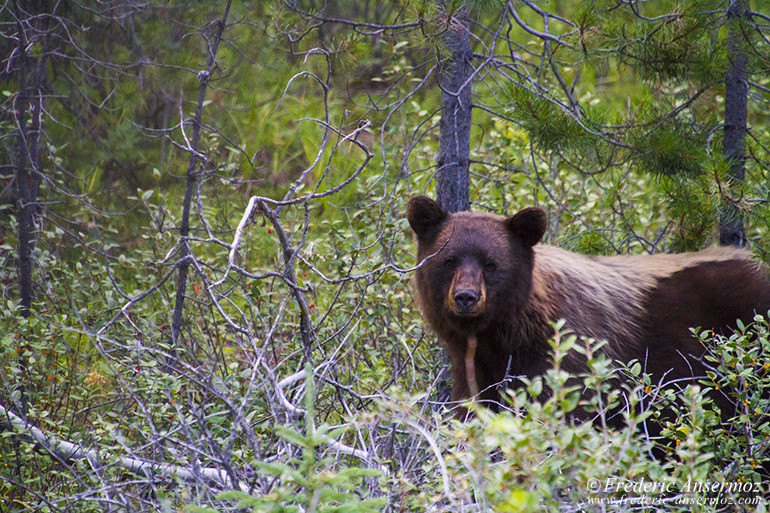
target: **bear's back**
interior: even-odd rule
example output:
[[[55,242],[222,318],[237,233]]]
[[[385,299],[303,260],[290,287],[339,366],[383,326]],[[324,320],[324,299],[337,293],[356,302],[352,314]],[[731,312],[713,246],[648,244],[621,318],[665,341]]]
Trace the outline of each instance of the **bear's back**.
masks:
[[[748,324],[756,313],[766,315],[770,305],[770,281],[763,266],[752,259],[748,251],[736,248],[714,248],[692,253],[629,256],[591,257],[573,253],[540,243],[535,248],[532,303],[551,305],[551,319],[566,318],[568,328],[583,336],[609,341],[606,352],[620,359],[640,358],[654,354],[662,366],[670,366],[673,361],[682,360],[681,354],[703,353],[692,333],[689,328],[698,327],[726,334],[736,326],[736,318]]]

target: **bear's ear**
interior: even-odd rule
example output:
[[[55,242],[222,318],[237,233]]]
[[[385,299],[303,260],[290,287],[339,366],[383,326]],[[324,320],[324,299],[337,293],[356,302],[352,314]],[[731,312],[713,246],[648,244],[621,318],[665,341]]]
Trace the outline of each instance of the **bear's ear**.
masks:
[[[445,219],[448,214],[433,200],[425,196],[416,196],[409,200],[407,208],[407,219],[412,229],[418,237],[423,237]]]
[[[541,208],[535,207],[530,207],[522,210],[513,216],[505,220],[505,224],[509,231],[521,241],[525,246],[530,247],[538,243],[543,236],[547,226],[547,217],[545,213]]]

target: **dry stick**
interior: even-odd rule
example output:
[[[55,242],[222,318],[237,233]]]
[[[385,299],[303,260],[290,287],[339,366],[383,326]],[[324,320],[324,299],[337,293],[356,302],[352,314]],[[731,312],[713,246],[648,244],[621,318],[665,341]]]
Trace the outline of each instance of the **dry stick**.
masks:
[[[466,353],[465,358],[466,379],[470,396],[471,397],[476,397],[479,393],[479,388],[476,379],[475,360],[475,356],[477,345],[477,339],[474,333],[468,336]]]

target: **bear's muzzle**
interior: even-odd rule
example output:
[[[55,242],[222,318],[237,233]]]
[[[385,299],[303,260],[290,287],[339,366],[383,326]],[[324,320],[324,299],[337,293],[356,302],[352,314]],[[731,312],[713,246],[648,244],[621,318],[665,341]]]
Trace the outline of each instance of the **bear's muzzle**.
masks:
[[[445,302],[448,310],[453,314],[460,317],[476,317],[484,312],[486,304],[486,291],[483,273],[481,266],[476,262],[463,262],[455,271],[451,285]]]

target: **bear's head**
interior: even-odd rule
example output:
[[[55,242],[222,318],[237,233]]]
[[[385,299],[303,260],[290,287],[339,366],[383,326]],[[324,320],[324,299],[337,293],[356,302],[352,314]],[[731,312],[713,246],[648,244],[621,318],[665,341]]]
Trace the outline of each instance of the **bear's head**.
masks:
[[[447,213],[434,201],[424,196],[410,198],[407,210],[408,221],[416,236],[418,269],[415,276],[417,301],[428,323],[445,338],[453,333],[462,336],[484,330],[493,321],[508,318],[521,310],[531,291],[534,260],[533,246],[543,237],[547,224],[545,212],[538,208],[527,208],[508,218],[489,214],[474,212]]]

